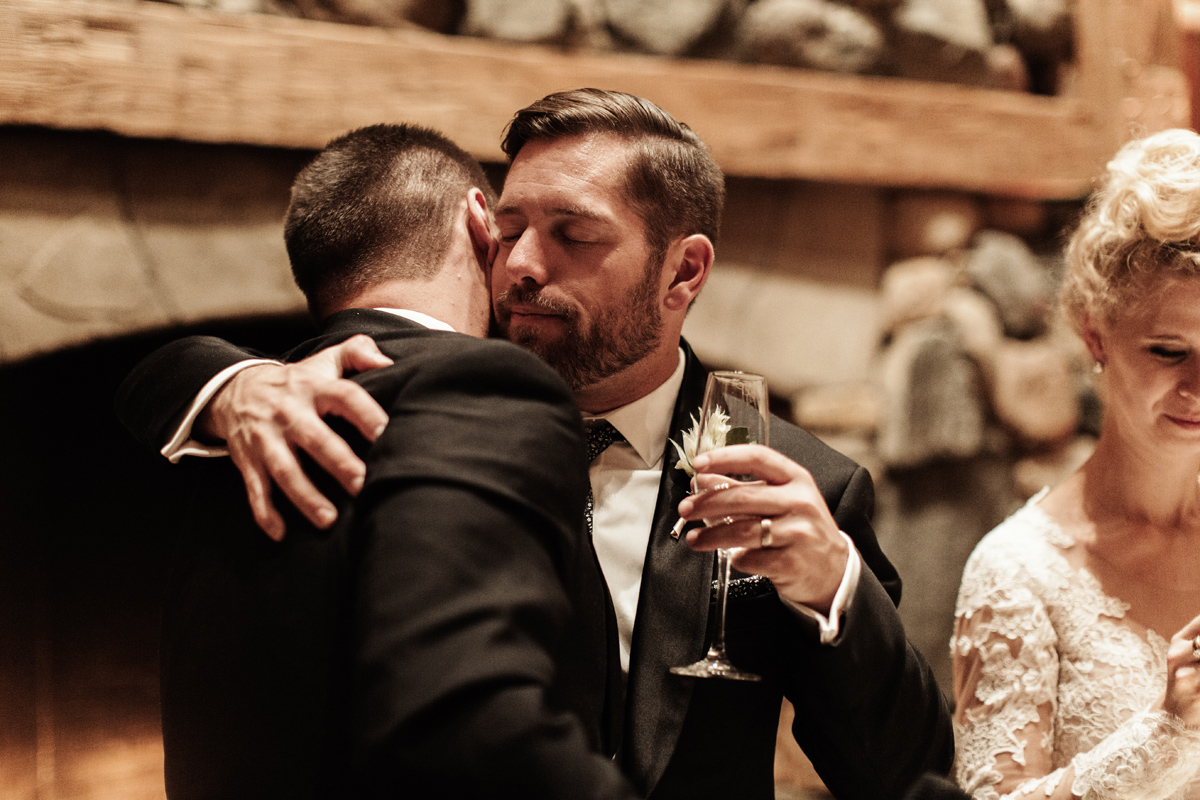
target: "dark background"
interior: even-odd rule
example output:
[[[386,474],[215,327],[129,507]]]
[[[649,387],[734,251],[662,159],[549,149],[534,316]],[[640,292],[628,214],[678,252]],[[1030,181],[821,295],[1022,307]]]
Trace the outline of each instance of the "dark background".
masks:
[[[189,333],[210,333],[273,354],[312,333],[307,319],[290,317],[247,323],[218,323],[102,342],[59,352],[0,369],[0,617],[0,797],[73,796],[136,798],[162,796],[157,664],[160,602],[172,545],[172,515],[187,496],[186,468],[173,465],[135,441],[114,416],[113,399],[118,385],[135,363],[160,344]]]

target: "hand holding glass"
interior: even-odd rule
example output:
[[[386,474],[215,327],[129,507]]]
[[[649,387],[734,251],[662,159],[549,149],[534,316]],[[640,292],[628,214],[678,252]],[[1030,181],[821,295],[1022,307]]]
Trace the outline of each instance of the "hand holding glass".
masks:
[[[696,454],[719,447],[736,444],[768,444],[769,412],[765,377],[734,371],[716,371],[708,376],[696,440]],[[729,660],[725,651],[725,617],[731,568],[729,550],[719,549],[717,553],[717,590],[714,632],[705,657],[690,665],[671,668],[670,673],[695,677],[758,681],[760,676],[739,670]],[[757,477],[752,476],[730,476],[740,480],[753,481]]]

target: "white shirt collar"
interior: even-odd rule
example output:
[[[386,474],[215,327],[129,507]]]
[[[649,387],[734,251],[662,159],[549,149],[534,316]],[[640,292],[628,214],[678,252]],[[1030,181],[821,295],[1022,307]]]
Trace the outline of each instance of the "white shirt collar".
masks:
[[[679,351],[679,362],[676,369],[669,378],[653,391],[639,399],[601,415],[585,417],[588,419],[606,419],[620,432],[647,465],[653,466],[663,458],[670,429],[674,409],[683,378],[685,363],[682,347]]]
[[[451,326],[431,316],[418,312],[406,309],[385,308],[381,307],[373,310],[382,311],[400,316],[430,329],[455,332]]]

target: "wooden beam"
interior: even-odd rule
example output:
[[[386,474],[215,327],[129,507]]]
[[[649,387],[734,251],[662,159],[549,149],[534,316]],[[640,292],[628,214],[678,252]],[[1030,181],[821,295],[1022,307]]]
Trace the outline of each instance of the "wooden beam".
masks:
[[[843,76],[773,67],[607,54],[579,54],[408,30],[385,30],[263,15],[225,15],[159,3],[122,3],[100,0],[0,0],[0,123],[80,129],[103,129],[130,136],[315,148],[346,129],[382,121],[415,121],[443,130],[482,160],[500,160],[500,131],[515,110],[553,91],[587,85],[626,90],[654,100],[701,133],[728,174],[890,186],[943,187],[1030,197],[1078,197],[1114,147],[1111,67],[1098,67],[1081,77],[1082,96],[1053,98],[892,79]],[[1097,63],[1107,58],[1115,32],[1092,25],[1082,33],[1082,52]],[[1079,0],[1076,14],[1111,26],[1118,17],[1107,0]]]

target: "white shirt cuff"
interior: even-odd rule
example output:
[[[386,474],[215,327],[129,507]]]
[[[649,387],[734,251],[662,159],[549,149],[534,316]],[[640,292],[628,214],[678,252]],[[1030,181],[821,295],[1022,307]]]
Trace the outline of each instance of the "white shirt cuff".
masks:
[[[215,394],[236,375],[246,368],[261,364],[283,364],[273,359],[247,359],[227,367],[207,382],[196,396],[179,426],[170,440],[159,452],[172,463],[177,463],[184,456],[219,457],[228,455],[228,449],[223,446],[207,445],[192,438],[192,429],[195,419]]]
[[[830,608],[828,616],[822,614],[807,606],[793,601],[780,595],[780,600],[795,613],[813,620],[817,623],[819,631],[819,640],[821,644],[829,644],[836,639],[840,631],[841,616],[849,610],[850,604],[858,585],[861,572],[861,559],[853,542],[848,535],[839,530],[849,548],[846,568]]]

